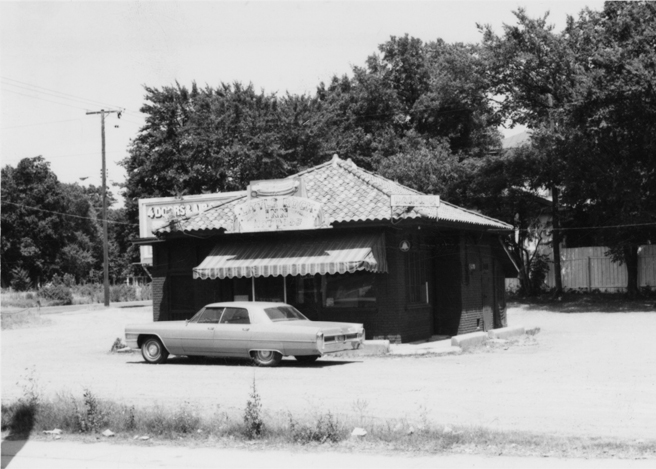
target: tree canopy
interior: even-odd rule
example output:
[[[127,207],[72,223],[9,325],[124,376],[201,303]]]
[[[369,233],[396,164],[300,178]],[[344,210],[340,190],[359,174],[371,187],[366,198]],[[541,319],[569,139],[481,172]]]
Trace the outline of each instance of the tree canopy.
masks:
[[[522,8],[515,12],[516,21],[496,33],[490,26],[480,26],[480,44],[448,43],[440,39],[427,42],[409,35],[393,36],[347,75],[330,77],[310,95],[266,93],[246,84],[146,86],[142,110],[147,121],[134,138],[122,163],[128,175],[124,188],[125,209],[110,210],[111,275],[120,276],[138,256],[129,239],[137,236],[138,199],[244,189],[251,180],[283,177],[328,160],[334,154],[422,192],[442,195],[445,199],[514,224],[521,234],[509,243],[526,274],[524,280],[529,283],[533,259],[523,247],[542,238],[546,202],[535,194],[550,188],[552,195],[553,234],[556,246],[560,233],[569,233],[568,242],[592,242],[608,246],[613,257],[629,267],[629,292],[637,292],[637,248],[653,239],[656,208],[656,5],[651,2],[608,2],[601,11],[584,10],[558,32],[545,15],[531,19]],[[60,183],[43,158],[36,157],[2,169],[2,276],[6,281],[13,269],[24,269],[35,282],[64,271],[86,279],[100,269],[100,189]],[[499,126],[522,124],[531,130],[530,145],[517,149],[502,150]]]
[[[2,271],[3,283],[9,283],[15,275],[25,275],[34,285],[44,283],[55,275],[71,274],[78,281],[87,281],[97,279],[102,268],[102,234],[99,217],[102,212],[101,190],[92,186],[87,188],[74,184],[66,184],[59,181],[42,156],[22,159],[15,168],[8,165],[2,169]],[[129,262],[120,254],[125,251],[127,240],[119,234],[114,233],[110,237],[110,246],[115,245],[110,263],[113,278],[123,278]],[[109,217],[123,226],[128,226],[120,210],[109,210]]]

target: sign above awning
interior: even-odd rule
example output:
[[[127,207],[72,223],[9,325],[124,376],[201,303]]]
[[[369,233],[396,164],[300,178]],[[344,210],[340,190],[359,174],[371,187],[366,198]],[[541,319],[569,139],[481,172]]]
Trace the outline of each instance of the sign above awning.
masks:
[[[294,239],[281,242],[269,240],[264,240],[253,242],[228,241],[217,244],[199,266],[193,269],[193,279],[203,279],[308,275],[321,274],[352,273],[358,271],[387,272],[384,238],[384,234],[350,234],[346,233],[315,238]]]
[[[330,225],[325,222],[321,203],[306,198],[290,196],[291,197],[272,197],[249,200],[235,207],[235,225],[234,232],[243,232],[290,231],[330,228]]]

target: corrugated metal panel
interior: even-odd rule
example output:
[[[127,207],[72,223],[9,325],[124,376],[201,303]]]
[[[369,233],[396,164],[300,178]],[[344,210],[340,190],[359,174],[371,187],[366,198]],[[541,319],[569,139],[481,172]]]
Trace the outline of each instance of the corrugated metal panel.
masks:
[[[602,246],[561,249],[562,284],[564,289],[583,289],[609,291],[616,291],[625,289],[628,282],[628,273],[625,265],[615,262],[606,254],[609,248]],[[640,246],[638,262],[638,286],[656,287],[656,246],[652,245]],[[547,277],[547,284],[552,288],[555,284],[554,275],[551,270]]]
[[[374,272],[387,272],[384,236],[380,234],[346,234],[299,242],[295,240],[273,243],[269,241],[249,242],[229,242],[218,244],[201,264],[193,270],[193,277],[202,279],[256,277],[349,273],[362,270]]]

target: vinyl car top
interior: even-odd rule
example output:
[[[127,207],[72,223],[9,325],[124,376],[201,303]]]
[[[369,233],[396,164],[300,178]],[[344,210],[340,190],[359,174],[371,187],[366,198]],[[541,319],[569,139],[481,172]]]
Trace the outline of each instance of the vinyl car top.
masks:
[[[212,303],[205,306],[188,321],[196,323],[206,309],[217,308],[240,308],[245,309],[249,312],[250,322],[252,324],[265,323],[273,323],[278,322],[273,320],[266,314],[265,309],[279,307],[290,308],[289,304],[277,302],[262,302],[256,301],[252,302],[248,301],[235,301],[231,302],[226,302]],[[298,320],[310,320],[299,312],[303,319],[295,319]],[[297,312],[299,311],[294,308]]]

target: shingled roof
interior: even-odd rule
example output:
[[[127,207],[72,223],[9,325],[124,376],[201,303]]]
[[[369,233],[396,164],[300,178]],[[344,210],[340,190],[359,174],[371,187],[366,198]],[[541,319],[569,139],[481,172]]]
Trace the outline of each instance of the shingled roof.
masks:
[[[289,177],[299,177],[303,179],[307,197],[323,204],[324,215],[329,223],[342,222],[398,220],[407,219],[435,219],[481,227],[506,230],[513,229],[511,225],[466,209],[461,208],[442,200],[439,208],[415,207],[397,207],[392,213],[390,200],[392,195],[416,195],[421,193],[358,167],[350,160],[345,161],[336,156],[331,161],[304,171]],[[179,219],[158,229],[155,233],[162,234],[176,231],[231,230],[235,222],[234,207],[247,201],[247,196],[241,193],[235,193],[235,197],[218,206],[210,208],[203,212]]]

